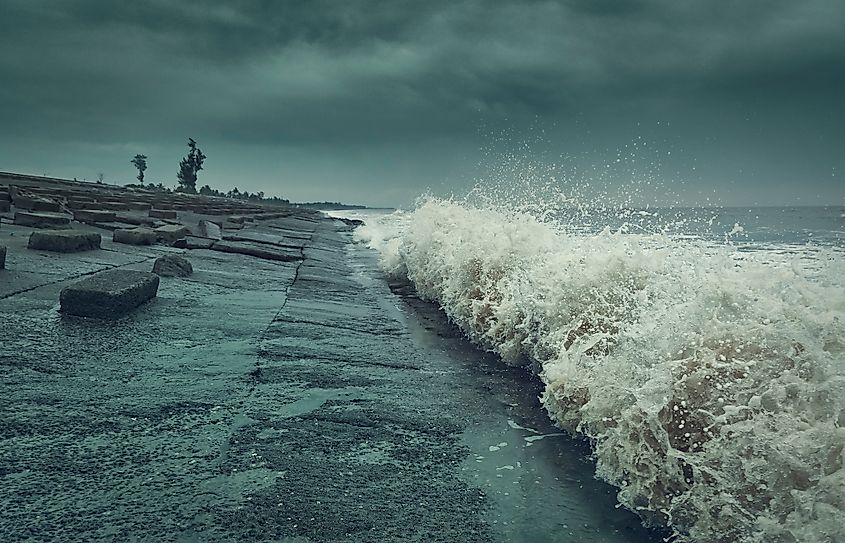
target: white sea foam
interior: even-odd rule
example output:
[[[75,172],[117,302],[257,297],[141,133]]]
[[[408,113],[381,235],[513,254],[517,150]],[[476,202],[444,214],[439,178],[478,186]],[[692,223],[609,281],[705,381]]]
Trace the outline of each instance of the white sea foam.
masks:
[[[565,225],[536,219],[530,214],[428,198],[413,212],[368,222],[355,235],[381,252],[385,270],[412,280],[421,296],[436,302],[472,341],[501,355],[505,363],[532,366],[545,384],[542,404],[559,427],[588,436],[594,445],[597,476],[619,487],[618,500],[650,523],[671,525],[680,541],[801,542],[845,541],[845,269],[841,250],[818,248],[740,252],[730,246],[665,235],[637,235],[606,229],[598,234],[570,233]]]

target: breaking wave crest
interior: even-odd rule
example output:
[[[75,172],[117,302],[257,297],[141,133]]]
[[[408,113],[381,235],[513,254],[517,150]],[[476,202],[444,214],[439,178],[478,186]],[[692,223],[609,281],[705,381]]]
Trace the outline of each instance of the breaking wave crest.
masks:
[[[596,475],[619,488],[618,501],[651,524],[671,526],[679,541],[804,542],[845,541],[845,318],[845,269],[841,251],[818,252],[811,273],[795,257],[737,251],[729,246],[657,235],[633,235],[607,229],[597,234],[571,234],[563,224],[504,209],[474,207],[448,200],[427,199],[402,219],[402,227],[388,233],[374,224],[362,227],[356,235],[381,251],[386,270],[411,280],[422,297],[436,302],[473,342],[500,355],[508,364],[531,366],[546,386],[541,401],[556,425],[590,438],[597,462]]]

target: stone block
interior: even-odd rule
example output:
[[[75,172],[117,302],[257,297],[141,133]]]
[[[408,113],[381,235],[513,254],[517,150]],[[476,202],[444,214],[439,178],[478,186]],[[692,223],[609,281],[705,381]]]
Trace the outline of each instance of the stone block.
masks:
[[[219,240],[222,239],[222,227],[218,224],[214,222],[206,220],[200,220],[198,224],[198,232],[199,236],[207,238]]]
[[[9,212],[10,210],[10,202],[5,200],[0,200],[0,212]]]
[[[128,211],[130,208],[125,202],[105,201],[94,203],[92,206],[102,210],[119,211]]]
[[[206,238],[191,236],[186,236],[185,238],[181,238],[173,243],[173,247],[185,249],[210,249],[216,240]]]
[[[57,228],[55,229],[69,228],[70,221],[70,217],[62,214],[41,212],[24,212],[20,211],[15,213],[14,220],[14,224],[21,226],[25,226],[39,228]]]
[[[173,277],[185,277],[191,275],[193,271],[191,263],[186,259],[177,255],[165,255],[156,259],[152,272],[160,276]]]
[[[114,211],[94,210],[87,209],[85,210],[78,210],[73,212],[74,219],[79,222],[86,223],[109,222],[116,220],[116,214]]]
[[[152,226],[156,223],[153,219],[145,217],[140,217],[120,214],[116,216],[116,221],[128,224],[132,224],[140,226]]]
[[[149,216],[154,218],[169,219],[177,219],[177,212],[173,210],[149,209]]]
[[[151,245],[156,243],[157,239],[157,235],[153,230],[146,228],[133,228],[131,229],[118,229],[113,231],[113,242],[134,245]]]
[[[28,244],[28,249],[68,253],[100,249],[101,237],[99,233],[92,233],[68,231],[54,231],[52,232],[33,232],[30,236]]]
[[[57,212],[61,211],[61,204],[53,200],[27,194],[25,195],[17,191],[12,196],[12,200],[16,208],[33,211]]]
[[[177,224],[168,224],[157,228],[153,231],[156,233],[158,240],[169,244],[174,242],[179,239],[191,234],[190,230],[183,225]]]
[[[70,315],[107,319],[114,319],[124,315],[156,296],[160,278],[154,273],[113,269],[98,273],[62,290],[60,296],[61,312]]]
[[[267,260],[271,260],[289,262],[303,260],[303,258],[299,251],[285,249],[244,243],[223,241],[217,241],[211,247],[212,250],[224,252],[248,255]]]
[[[68,209],[73,210],[79,210],[88,209],[97,204],[91,199],[69,199],[67,202]]]

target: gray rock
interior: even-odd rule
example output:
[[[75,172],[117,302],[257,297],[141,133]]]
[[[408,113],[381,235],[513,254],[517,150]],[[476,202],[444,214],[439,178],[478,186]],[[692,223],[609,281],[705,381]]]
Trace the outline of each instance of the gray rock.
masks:
[[[10,210],[10,202],[5,200],[0,200],[0,212],[9,212]]]
[[[57,202],[50,199],[32,196],[27,196],[18,194],[13,200],[16,208],[35,211],[58,212],[61,210],[61,205]]]
[[[256,244],[241,243],[237,242],[217,241],[210,247],[213,250],[230,253],[242,254],[264,259],[271,260],[289,262],[303,260],[302,254],[298,251],[288,250],[280,247],[278,248],[267,246],[263,246]]]
[[[148,213],[150,217],[156,218],[167,219],[177,219],[177,212],[173,210],[150,209]]]
[[[111,222],[116,220],[116,214],[114,211],[92,210],[78,210],[73,213],[75,221],[86,223]]]
[[[212,239],[218,240],[222,239],[222,227],[218,224],[214,222],[206,220],[200,220],[198,224],[198,232],[199,236]]]
[[[184,277],[193,274],[192,264],[186,259],[177,255],[165,255],[156,259],[152,272],[160,276],[173,277]]]
[[[28,249],[59,252],[64,253],[94,250],[100,249],[101,241],[101,236],[97,233],[92,233],[68,231],[55,231],[51,232],[33,232],[30,236],[28,244]]]
[[[29,212],[17,211],[14,217],[14,224],[24,226],[39,228],[56,228],[58,229],[69,228],[70,221],[70,217],[66,215],[53,213],[33,212]]]
[[[160,279],[157,275],[147,272],[113,269],[96,274],[62,290],[60,296],[61,312],[71,315],[107,319],[117,318],[127,313],[156,296]]]
[[[132,228],[130,229],[118,229],[113,231],[113,241],[116,243],[120,243],[134,245],[151,245],[156,243],[157,239],[157,235],[153,230],[146,228]]]
[[[5,261],[6,257],[7,249],[5,246],[0,246],[0,269],[5,269]]]
[[[172,243],[181,238],[185,237],[191,233],[189,229],[183,225],[179,224],[169,224],[156,228],[154,231],[158,239],[166,243]]]
[[[191,236],[187,236],[182,238],[173,243],[173,247],[185,249],[210,249],[215,240],[206,238]]]

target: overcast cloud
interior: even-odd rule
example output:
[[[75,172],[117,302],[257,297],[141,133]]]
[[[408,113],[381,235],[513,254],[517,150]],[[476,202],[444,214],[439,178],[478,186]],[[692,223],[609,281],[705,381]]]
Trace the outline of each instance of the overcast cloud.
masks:
[[[0,0],[0,124],[0,169],[90,179],[103,172],[110,183],[133,181],[132,155],[149,155],[148,180],[172,185],[187,136],[195,138],[209,158],[199,184],[276,194],[296,200],[343,200],[379,205],[405,205],[423,190],[460,193],[498,167],[499,152],[516,151],[532,161],[563,163],[562,173],[600,171],[606,164],[616,164],[602,184],[624,184],[645,172],[685,202],[760,203],[845,203],[845,3],[838,0],[776,1],[579,0],[563,1],[188,1]]]

